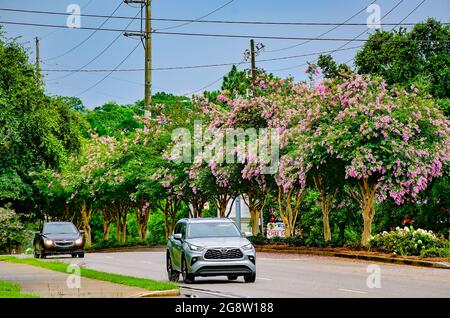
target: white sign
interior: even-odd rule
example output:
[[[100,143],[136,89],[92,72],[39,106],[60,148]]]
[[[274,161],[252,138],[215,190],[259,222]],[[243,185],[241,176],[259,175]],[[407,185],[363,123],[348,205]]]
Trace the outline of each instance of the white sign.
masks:
[[[275,223],[268,223],[267,226],[267,238],[271,238],[276,236],[281,237],[285,237],[285,230],[284,223],[282,222],[277,222]]]

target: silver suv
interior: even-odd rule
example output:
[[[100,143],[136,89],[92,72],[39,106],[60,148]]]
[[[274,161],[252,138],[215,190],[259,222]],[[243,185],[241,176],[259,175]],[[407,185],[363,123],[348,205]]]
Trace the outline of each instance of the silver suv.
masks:
[[[169,239],[167,245],[167,253],[166,260],[168,276],[170,281],[178,281],[180,272],[185,283],[190,283],[194,282],[196,276],[227,276],[229,280],[235,280],[240,276],[244,277],[245,282],[255,282],[256,276],[256,253],[253,246],[245,236],[240,233],[234,222],[229,219],[221,218],[196,218],[194,219],[182,219],[175,224],[174,232]]]

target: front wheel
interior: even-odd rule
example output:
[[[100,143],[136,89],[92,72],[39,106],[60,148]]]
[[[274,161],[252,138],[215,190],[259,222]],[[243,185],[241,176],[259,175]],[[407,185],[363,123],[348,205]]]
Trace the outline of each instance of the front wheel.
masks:
[[[251,273],[253,274],[245,274],[244,277],[244,281],[247,283],[254,283],[256,279],[256,273]]]
[[[237,280],[238,276],[239,275],[228,275],[227,278],[228,276],[228,280],[232,281]]]
[[[179,272],[173,269],[170,256],[168,252],[167,254],[166,261],[166,265],[168,277],[169,281],[174,282],[178,282],[179,280]]]
[[[85,253],[84,255],[84,253],[79,253],[78,256],[80,258],[84,258]]]
[[[188,273],[188,270],[186,261],[184,255],[182,258],[182,274],[184,283],[189,284],[194,282],[195,280],[195,276],[191,274]]]

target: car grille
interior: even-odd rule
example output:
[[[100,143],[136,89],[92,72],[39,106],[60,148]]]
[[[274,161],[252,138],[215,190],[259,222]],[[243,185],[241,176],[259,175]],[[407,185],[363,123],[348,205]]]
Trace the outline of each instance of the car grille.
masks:
[[[243,257],[243,254],[240,249],[209,249],[205,254],[205,259],[238,259]]]
[[[59,241],[55,241],[55,246],[60,247],[70,247],[74,245],[74,241],[68,240],[63,240]]]

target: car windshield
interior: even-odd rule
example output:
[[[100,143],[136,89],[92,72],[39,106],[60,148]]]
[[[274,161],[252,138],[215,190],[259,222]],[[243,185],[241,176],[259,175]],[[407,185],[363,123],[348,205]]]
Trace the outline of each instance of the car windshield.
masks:
[[[232,237],[241,236],[237,228],[233,223],[227,222],[206,222],[204,223],[192,223],[189,225],[188,236],[190,238],[215,237]]]
[[[50,223],[44,225],[43,233],[46,234],[76,234],[77,230],[73,224],[69,223]]]

